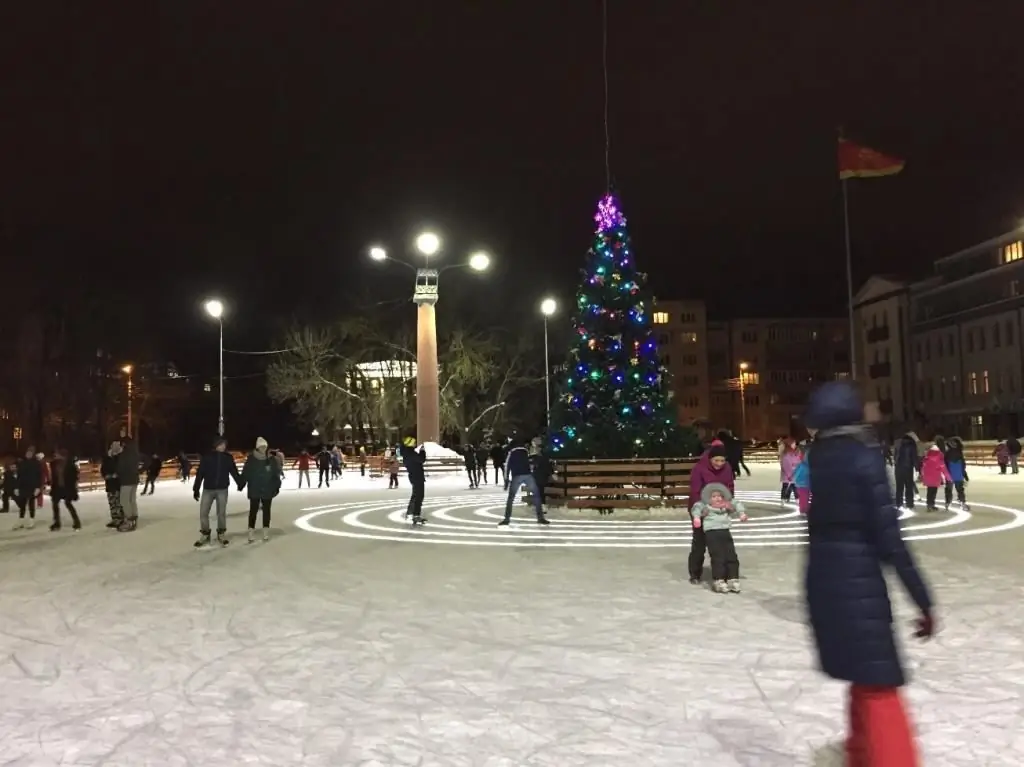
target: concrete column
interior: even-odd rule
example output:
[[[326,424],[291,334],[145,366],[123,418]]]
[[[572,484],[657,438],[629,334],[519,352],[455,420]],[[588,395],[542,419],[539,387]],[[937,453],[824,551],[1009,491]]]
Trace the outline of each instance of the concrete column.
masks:
[[[419,443],[430,442],[440,443],[440,416],[437,337],[435,305],[431,302],[418,302],[417,311],[417,361],[416,390],[417,438]]]

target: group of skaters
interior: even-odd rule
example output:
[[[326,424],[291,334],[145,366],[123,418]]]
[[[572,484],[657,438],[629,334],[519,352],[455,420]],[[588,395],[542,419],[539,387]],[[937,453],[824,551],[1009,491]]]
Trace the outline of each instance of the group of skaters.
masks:
[[[896,505],[901,509],[914,510],[916,498],[920,495],[918,484],[925,486],[925,506],[928,511],[938,511],[938,490],[944,489],[944,508],[948,511],[952,504],[955,489],[958,504],[965,511],[969,511],[966,495],[966,485],[969,481],[963,443],[959,437],[936,436],[932,443],[922,442],[912,430],[896,441],[890,450],[885,451],[886,460],[891,466]]]
[[[911,767],[920,764],[913,730],[899,690],[907,681],[892,629],[893,614],[884,574],[886,566],[895,572],[919,611],[912,635],[926,641],[937,629],[930,592],[903,539],[884,451],[874,428],[880,417],[876,404],[863,402],[855,385],[845,380],[825,384],[812,395],[802,421],[812,437],[805,444],[785,439],[779,449],[783,503],[795,492],[807,519],[808,539],[804,586],[808,614],[821,670],[830,677],[849,683],[849,721],[846,745],[848,764]],[[730,526],[746,518],[742,504],[734,500],[736,475],[724,439],[715,439],[701,457],[691,473],[690,500],[693,534],[688,566],[692,584],[701,583],[706,553],[710,553],[714,591],[739,592],[739,564]],[[905,493],[917,474],[928,490],[929,508],[934,508],[938,487],[955,488],[964,504],[965,465],[961,440],[939,438],[918,454],[917,440],[901,441],[894,457],[896,467],[910,467],[910,474],[897,472],[898,487]],[[914,458],[907,463],[912,445]]]

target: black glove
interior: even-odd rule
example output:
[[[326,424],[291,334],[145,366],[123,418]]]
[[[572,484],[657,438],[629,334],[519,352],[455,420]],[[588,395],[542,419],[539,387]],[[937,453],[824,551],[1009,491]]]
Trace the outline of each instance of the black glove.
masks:
[[[201,491],[197,490],[193,492],[194,500],[198,502],[200,499],[200,492]]]
[[[918,639],[927,640],[933,637],[937,629],[935,621],[931,613],[925,612],[914,623],[915,628],[913,636]]]

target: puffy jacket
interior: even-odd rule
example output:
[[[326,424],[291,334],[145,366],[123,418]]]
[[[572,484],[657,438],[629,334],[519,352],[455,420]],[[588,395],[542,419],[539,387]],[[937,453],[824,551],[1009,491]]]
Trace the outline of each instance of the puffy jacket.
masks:
[[[808,517],[809,540],[805,579],[808,612],[822,671],[831,677],[856,684],[892,687],[904,685],[905,676],[892,632],[893,617],[882,566],[891,565],[921,611],[931,611],[931,596],[902,538],[883,460],[871,430],[859,424],[862,413],[859,396],[849,382],[834,382],[821,387],[813,394],[803,421],[808,427],[820,429],[809,457],[814,511]]]
[[[193,492],[198,492],[202,489],[209,490],[219,490],[228,489],[232,476],[240,486],[242,481],[233,457],[229,453],[215,450],[201,457],[194,482]]]
[[[808,458],[810,450],[807,447],[804,451],[802,459],[797,463],[793,471],[793,477],[792,482],[798,489],[810,489],[810,479],[809,462]]]
[[[403,444],[399,446],[399,453],[406,471],[407,476],[411,484],[421,484],[425,482],[425,476],[424,465],[426,458],[425,450],[422,446],[418,451]]]
[[[958,438],[948,441],[944,457],[946,465],[949,472],[951,481],[956,482],[961,482],[967,480],[966,463],[963,452],[962,445]]]
[[[139,473],[140,455],[137,443],[132,438],[123,438],[122,443],[122,449],[117,458],[117,474],[120,487],[127,487],[139,484]]]
[[[241,472],[241,479],[239,490],[248,488],[247,497],[251,499],[269,499],[277,496],[281,486],[281,473],[276,459],[268,457],[265,451],[255,450],[247,457]]]
[[[105,492],[110,493],[115,493],[119,492],[120,482],[117,476],[118,456],[108,454],[102,459],[100,471],[105,483]]]
[[[34,457],[20,459],[17,464],[17,486],[20,494],[25,496],[43,488],[43,474],[41,462]]]
[[[731,465],[726,462],[717,470],[712,467],[708,451],[705,451],[691,470],[688,500],[688,508],[692,510],[693,506],[701,499],[704,488],[710,483],[718,483],[724,485],[729,491],[730,495],[735,495],[735,478]]]
[[[908,434],[902,437],[896,444],[894,450],[894,465],[897,470],[916,470],[919,465],[918,451],[917,444],[913,437]]]
[[[795,469],[800,461],[800,454],[794,449],[787,449],[780,458],[780,481],[783,483],[792,483]]]
[[[933,446],[928,451],[922,464],[921,471],[921,478],[923,483],[926,487],[933,488],[942,487],[948,482],[952,481],[943,455],[939,447]]]
[[[531,471],[530,456],[525,446],[516,446],[511,449],[506,457],[505,468],[506,479],[511,480],[513,477],[531,475]]]

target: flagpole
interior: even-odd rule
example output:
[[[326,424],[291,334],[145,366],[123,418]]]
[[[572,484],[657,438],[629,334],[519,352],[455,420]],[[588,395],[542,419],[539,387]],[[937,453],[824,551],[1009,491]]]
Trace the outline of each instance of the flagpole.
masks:
[[[841,180],[843,204],[847,287],[849,326],[850,366],[851,378],[855,380],[857,376],[857,366],[855,336],[854,295],[852,269],[852,260],[848,196],[848,179]]]

